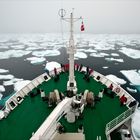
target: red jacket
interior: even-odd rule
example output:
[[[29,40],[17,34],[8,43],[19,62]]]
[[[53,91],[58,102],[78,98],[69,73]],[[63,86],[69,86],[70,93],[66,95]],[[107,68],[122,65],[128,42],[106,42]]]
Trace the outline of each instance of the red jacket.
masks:
[[[124,96],[120,97],[120,102],[122,103],[126,103],[127,102],[127,98],[123,95]]]

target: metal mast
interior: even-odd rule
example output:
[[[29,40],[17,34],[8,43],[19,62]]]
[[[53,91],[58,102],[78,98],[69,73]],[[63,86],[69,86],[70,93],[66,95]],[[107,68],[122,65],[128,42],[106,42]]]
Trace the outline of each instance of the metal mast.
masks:
[[[73,29],[73,13],[71,13],[70,16],[70,32],[69,47],[67,48],[67,52],[69,55],[69,80],[67,84],[67,89],[70,90],[77,90],[77,89],[74,73],[74,54],[76,53],[76,49],[74,45]]]
[[[75,94],[77,91],[77,85],[75,80],[74,71],[74,55],[76,52],[76,48],[74,44],[74,34],[73,36],[74,31],[73,30],[74,26],[74,22],[79,20],[80,19],[81,19],[81,17],[79,18],[73,18],[73,11],[70,15],[70,18],[64,18],[65,14],[65,10],[64,9],[60,9],[59,14],[61,17],[61,19],[66,21],[70,22],[70,32],[69,45],[67,49],[67,53],[69,54],[69,79],[67,85],[67,90],[73,91]]]

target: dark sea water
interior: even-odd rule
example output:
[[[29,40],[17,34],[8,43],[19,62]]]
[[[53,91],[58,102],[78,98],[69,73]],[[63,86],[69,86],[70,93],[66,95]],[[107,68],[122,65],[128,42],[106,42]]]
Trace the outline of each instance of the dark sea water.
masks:
[[[48,43],[48,47],[46,44],[45,48],[42,48],[42,47],[38,50],[33,50],[27,55],[25,55],[21,57],[12,57],[12,56],[6,59],[0,59],[0,69],[4,69],[9,70],[9,74],[15,75],[13,76],[17,78],[22,78],[25,80],[31,80],[33,79],[44,72],[44,70],[46,62],[45,62],[41,64],[37,64],[33,65],[29,61],[25,61],[26,58],[33,57],[32,52],[36,51],[47,50],[51,50],[53,51],[58,44],[59,48],[56,49],[60,52],[60,55],[53,56],[49,56],[45,55],[46,61],[55,61],[59,63],[64,63],[62,64],[68,63],[68,56],[67,54],[65,45],[61,44],[63,43],[57,39],[55,39],[56,35],[52,35],[52,38],[48,35],[39,35],[39,40],[37,37],[31,36],[34,39],[30,39],[30,34],[25,36],[23,38],[21,34],[18,40],[18,36],[5,37],[6,39],[5,41],[4,38],[1,34],[0,43],[0,52],[6,53],[5,52],[5,51],[12,50],[24,50],[30,47],[36,47],[41,46],[42,43]],[[108,54],[108,56],[100,57],[96,57],[90,56],[91,52],[84,52],[87,56],[87,58],[80,58],[74,63],[82,64],[91,68],[105,75],[113,74],[120,78],[124,79],[127,83],[121,86],[125,89],[126,89],[126,87],[137,89],[136,93],[129,92],[130,94],[140,102],[140,91],[139,86],[135,86],[131,85],[127,78],[119,72],[121,71],[119,70],[134,70],[132,69],[140,70],[140,58],[136,59],[129,57],[123,53],[120,52],[119,49],[124,46],[118,45],[117,45],[116,41],[117,42],[119,37],[116,38],[112,40],[115,42],[114,49],[101,50],[97,50],[97,53],[100,52]],[[1,92],[3,95],[2,99],[3,99],[8,96],[14,91],[13,86],[13,85],[9,86],[4,86],[5,88],[5,92]],[[88,45],[88,37],[87,35],[86,41],[87,39],[87,44],[81,45],[79,49],[84,49],[86,50],[90,48],[91,49],[96,50],[96,48],[89,46]],[[119,59],[123,59],[124,62],[108,61],[104,59],[109,57],[111,57]],[[136,45],[131,46],[131,43],[130,45],[126,45],[125,47],[134,49],[139,50],[140,50],[140,46],[138,42]],[[97,43],[101,41],[101,37],[99,36],[95,37],[95,34],[93,37],[93,42],[96,44],[95,40],[97,40]],[[14,47],[10,47],[16,45],[21,45],[26,46],[21,49],[22,48],[16,49]],[[139,42],[138,37],[137,38],[132,36],[131,41],[131,42],[135,40],[135,41]],[[112,53],[116,53],[120,56],[111,56]],[[7,81],[5,80],[0,80],[0,85],[3,85],[3,81]],[[92,42],[92,35],[90,35],[90,42]],[[31,44],[28,47],[28,43],[34,43],[37,45]],[[109,67],[106,69],[102,68],[105,66]],[[9,48],[3,48],[3,46],[7,46]],[[130,37],[129,36],[127,41],[129,41]],[[109,37],[107,37],[107,40],[109,40]],[[126,38],[125,41],[128,37],[124,37]],[[29,40],[26,42],[25,40]],[[24,41],[22,41],[23,39],[24,38]]]

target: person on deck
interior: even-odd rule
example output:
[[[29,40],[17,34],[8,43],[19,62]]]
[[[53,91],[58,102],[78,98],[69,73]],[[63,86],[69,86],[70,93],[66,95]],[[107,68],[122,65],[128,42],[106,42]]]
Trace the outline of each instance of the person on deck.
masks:
[[[64,66],[64,70],[67,71],[69,70],[69,64],[65,64]]]
[[[120,98],[120,105],[123,106],[127,101],[127,97],[126,99],[125,95],[122,95]]]
[[[83,67],[82,63],[79,68],[80,73]]]
[[[64,72],[64,66],[61,62],[61,72]]]
[[[100,91],[98,95],[98,96],[100,99],[103,98],[103,92],[105,91],[101,90]]]
[[[112,83],[109,87],[110,90],[113,90],[113,85]]]
[[[89,75],[89,67],[87,66],[86,70],[88,77]]]
[[[78,72],[79,66],[78,64],[77,64],[75,64],[75,70],[77,70]]]
[[[57,74],[57,70],[58,69],[54,68],[54,73],[56,77]]]
[[[89,74],[90,77],[93,71],[93,69],[90,69]]]
[[[41,91],[41,98],[44,98],[45,97],[45,93],[42,89]]]

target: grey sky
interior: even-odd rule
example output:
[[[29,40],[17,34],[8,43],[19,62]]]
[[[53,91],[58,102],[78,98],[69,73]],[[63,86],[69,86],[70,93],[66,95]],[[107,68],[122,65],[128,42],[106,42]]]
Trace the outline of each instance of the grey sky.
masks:
[[[53,0],[0,0],[0,33],[37,33],[56,32],[60,31],[60,21],[58,15],[58,10],[63,7],[67,12],[67,17],[73,8],[75,8],[74,12],[76,17],[83,16],[86,30],[85,32],[90,33],[140,33],[140,0],[74,0],[61,0],[57,1]],[[75,29],[78,33],[80,25],[80,22],[75,24]],[[66,28],[68,23],[63,23],[66,31],[69,31]]]

